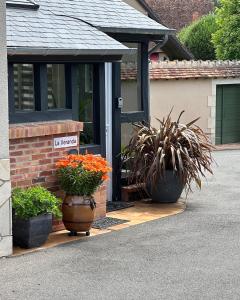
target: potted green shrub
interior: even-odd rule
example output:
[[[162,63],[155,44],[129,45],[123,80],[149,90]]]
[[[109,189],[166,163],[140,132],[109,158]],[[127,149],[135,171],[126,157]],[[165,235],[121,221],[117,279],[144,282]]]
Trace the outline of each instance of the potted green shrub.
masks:
[[[180,123],[180,118],[184,112],[181,113],[177,121],[172,121],[170,112],[166,119],[161,120],[157,119],[159,123],[159,128],[155,128],[150,125],[141,123],[133,124],[135,129],[135,133],[126,147],[123,152],[123,162],[127,165],[129,180],[130,182],[134,181],[140,184],[145,183],[147,192],[151,197],[154,202],[173,203],[177,201],[180,197],[184,188],[188,191],[191,190],[191,184],[194,180],[200,189],[201,187],[201,178],[208,172],[212,173],[211,165],[213,160],[211,154],[213,147],[208,138],[200,128],[195,124],[199,118],[185,125]]]
[[[57,162],[57,173],[61,187],[66,194],[62,205],[63,217],[63,222],[66,228],[70,232],[69,236],[75,236],[79,232],[85,232],[87,236],[90,235],[90,230],[94,221],[96,204],[93,195],[103,182],[108,179],[108,174],[111,170],[107,162],[103,157],[90,154],[84,155],[69,155]]]
[[[23,189],[17,188],[13,190],[12,195],[13,217],[13,241],[14,245],[19,246],[23,248],[33,248],[38,247],[45,243],[52,228],[52,214],[57,218],[61,218],[60,204],[60,200],[43,187],[38,186],[36,187],[31,187],[27,189]]]

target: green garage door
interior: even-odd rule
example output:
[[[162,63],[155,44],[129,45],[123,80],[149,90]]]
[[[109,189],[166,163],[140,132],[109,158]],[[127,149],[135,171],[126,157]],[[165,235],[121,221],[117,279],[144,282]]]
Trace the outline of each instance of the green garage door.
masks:
[[[217,86],[216,121],[216,144],[240,143],[240,84],[236,85],[223,85]]]

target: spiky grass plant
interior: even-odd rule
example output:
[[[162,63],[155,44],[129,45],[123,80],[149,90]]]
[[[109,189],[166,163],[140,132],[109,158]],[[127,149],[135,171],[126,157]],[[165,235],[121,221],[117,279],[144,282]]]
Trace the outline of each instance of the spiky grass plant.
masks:
[[[123,160],[129,171],[129,182],[146,183],[151,182],[151,185],[157,184],[159,177],[164,179],[166,170],[172,170],[180,179],[187,191],[191,190],[191,184],[194,180],[199,188],[201,188],[201,178],[204,177],[206,172],[212,173],[211,165],[213,161],[211,154],[213,147],[205,133],[195,123],[201,118],[198,118],[185,125],[180,123],[181,116],[183,115],[184,110],[179,116],[176,122],[172,121],[171,115],[171,111],[167,118],[162,120],[157,119],[159,123],[159,128],[155,128],[149,125],[142,123],[137,123],[133,124],[135,132],[129,143],[125,148],[123,152]]]

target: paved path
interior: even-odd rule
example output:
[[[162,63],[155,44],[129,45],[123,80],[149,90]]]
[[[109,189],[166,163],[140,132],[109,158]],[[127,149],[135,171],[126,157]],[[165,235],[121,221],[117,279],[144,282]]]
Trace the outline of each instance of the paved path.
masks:
[[[202,192],[196,192],[190,197],[187,211],[180,215],[148,223],[117,232],[79,242],[23,257],[0,260],[0,300],[16,299],[21,300],[34,299],[81,299],[126,300],[130,299],[163,300],[173,299],[190,300],[204,299],[219,300],[223,299],[230,300],[240,300],[240,152],[236,151],[216,152],[216,159],[219,165],[214,176],[203,188]]]

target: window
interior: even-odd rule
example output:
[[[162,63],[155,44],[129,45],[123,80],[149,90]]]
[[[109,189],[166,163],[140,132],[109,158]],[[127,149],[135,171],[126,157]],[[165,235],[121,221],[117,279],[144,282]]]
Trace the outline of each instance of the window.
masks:
[[[38,63],[34,64],[26,63],[9,63],[9,99],[10,123],[20,123],[42,121],[66,119],[72,119],[71,105],[66,100],[67,89],[66,80],[66,69],[64,64],[46,64]]]
[[[82,122],[84,125],[83,132],[81,132],[80,144],[83,151],[87,148],[91,152],[104,154],[105,148],[105,72],[104,63],[96,63],[92,64],[80,63],[9,63],[9,115],[10,123],[20,123],[57,120],[71,119]]]
[[[47,67],[48,96],[48,109],[64,109],[66,106],[66,96],[65,75],[65,65],[63,64],[48,64]]]
[[[84,122],[84,127],[83,131],[80,136],[80,142],[82,145],[87,144],[94,144],[94,106],[93,83],[93,65],[85,64],[79,64],[77,67],[77,92],[79,103],[79,120]]]
[[[122,96],[124,100],[124,104],[122,112],[133,112],[142,111],[141,85],[141,44],[133,43],[123,43],[129,48],[135,48],[136,52],[132,54],[125,55],[122,57],[121,72],[122,79],[121,90]]]
[[[34,84],[34,78],[33,65],[31,64],[14,64],[14,71],[13,69],[14,75],[14,104],[16,111],[34,111],[35,109],[35,105]]]

